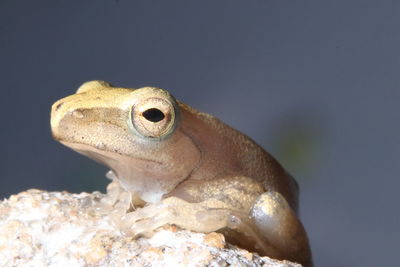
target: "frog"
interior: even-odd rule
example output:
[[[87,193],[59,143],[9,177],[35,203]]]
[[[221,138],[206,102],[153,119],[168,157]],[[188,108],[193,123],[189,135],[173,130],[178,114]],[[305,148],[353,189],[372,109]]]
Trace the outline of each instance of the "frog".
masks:
[[[50,123],[53,138],[68,147],[110,168],[107,176],[113,180],[108,188],[110,206],[123,210],[124,215],[120,217],[121,223],[135,236],[146,235],[163,226],[171,225],[191,231],[205,233],[218,232],[223,234],[227,242],[264,256],[297,262],[307,267],[312,266],[312,255],[306,231],[298,216],[298,184],[276,159],[249,137],[231,127],[212,115],[201,112],[178,100],[166,90],[156,87],[126,88],[116,87],[105,81],[94,80],[82,84],[75,93],[56,101],[52,106]]]

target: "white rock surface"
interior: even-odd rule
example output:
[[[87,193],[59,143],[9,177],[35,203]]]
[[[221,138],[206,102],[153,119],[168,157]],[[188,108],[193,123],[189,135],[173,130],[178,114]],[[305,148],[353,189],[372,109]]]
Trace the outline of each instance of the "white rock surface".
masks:
[[[49,192],[32,189],[12,196],[0,203],[0,266],[148,266],[273,266],[300,267],[301,265],[285,261],[279,261],[257,255],[225,243],[223,235],[217,233],[203,234],[178,229],[172,226],[166,226],[155,232],[153,236],[146,238],[142,237],[137,239],[123,233],[109,215],[99,208],[99,202],[105,195],[97,192],[91,193],[72,194],[65,192]]]

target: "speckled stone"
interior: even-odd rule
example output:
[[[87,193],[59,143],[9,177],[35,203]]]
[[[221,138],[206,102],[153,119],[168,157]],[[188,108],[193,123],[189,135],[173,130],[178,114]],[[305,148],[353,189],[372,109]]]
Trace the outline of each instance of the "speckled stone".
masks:
[[[135,238],[122,232],[112,216],[100,207],[100,200],[106,196],[98,192],[75,194],[64,192],[49,192],[32,189],[12,196],[0,203],[0,266],[172,266],[253,266],[298,267],[302,265],[284,261],[279,261],[257,255],[225,243],[223,235],[216,233],[202,234],[179,229],[174,226],[166,226],[159,229],[150,237]]]

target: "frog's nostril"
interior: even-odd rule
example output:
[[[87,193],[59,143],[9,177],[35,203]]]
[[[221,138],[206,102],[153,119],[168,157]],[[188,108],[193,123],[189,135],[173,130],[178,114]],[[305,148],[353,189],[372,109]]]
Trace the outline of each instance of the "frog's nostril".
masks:
[[[55,108],[55,111],[57,111],[64,103],[65,102],[61,102],[57,104]]]
[[[155,108],[152,108],[148,109],[142,113],[143,117],[147,119],[147,120],[156,123],[154,122],[158,122],[164,119],[165,117],[164,113],[160,110]]]

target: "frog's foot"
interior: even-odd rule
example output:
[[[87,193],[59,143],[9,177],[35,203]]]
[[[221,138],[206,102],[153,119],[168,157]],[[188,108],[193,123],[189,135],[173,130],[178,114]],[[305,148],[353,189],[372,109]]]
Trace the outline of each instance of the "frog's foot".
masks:
[[[132,233],[136,235],[145,234],[151,232],[157,228],[166,224],[174,224],[182,228],[198,232],[209,232],[216,231],[222,228],[231,227],[241,221],[233,214],[231,210],[224,208],[224,203],[213,200],[212,206],[208,201],[197,203],[190,203],[176,197],[170,197],[159,202],[134,211],[125,215],[123,218],[122,226],[125,231]]]
[[[300,221],[295,213],[281,194],[277,192],[266,192],[258,198],[251,211],[251,217],[258,231],[263,236],[279,251],[284,258],[299,262],[305,266],[312,266],[311,258],[311,254],[306,233]]]
[[[117,180],[113,178],[113,180],[107,187],[107,194],[101,200],[98,208],[106,213],[113,212],[113,213],[124,214],[130,209],[131,205],[131,194],[122,188]],[[107,175],[109,175],[110,171]]]

